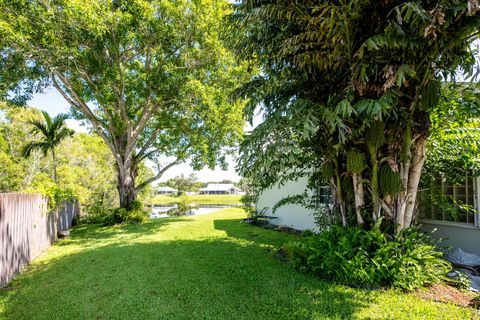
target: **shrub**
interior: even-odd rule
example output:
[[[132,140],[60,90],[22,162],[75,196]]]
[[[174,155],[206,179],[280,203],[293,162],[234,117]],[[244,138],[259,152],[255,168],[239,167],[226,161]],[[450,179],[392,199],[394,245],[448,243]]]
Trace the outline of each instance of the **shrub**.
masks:
[[[56,184],[52,182],[34,186],[29,189],[25,190],[26,192],[33,193],[39,193],[46,197],[48,201],[48,209],[50,213],[62,206],[63,202],[72,202],[76,201],[77,196],[73,190],[69,188],[61,188]]]
[[[366,231],[356,227],[348,228],[333,226],[328,230],[316,235],[307,234],[299,240],[286,244],[283,248],[290,264],[299,271],[311,272],[320,277],[348,284],[360,284],[374,286],[386,285],[407,290],[412,290],[430,284],[442,281],[451,267],[449,263],[442,259],[443,253],[439,251],[430,239],[416,228],[409,228],[392,238],[376,230]]]
[[[186,215],[190,212],[193,207],[189,205],[188,197],[184,195],[182,195],[176,203],[176,207],[168,211],[167,214],[170,216],[182,216]]]
[[[117,208],[109,210],[109,213],[105,217],[103,223],[107,225],[111,225],[123,223],[140,223],[144,221],[148,218],[148,211],[144,210],[143,205],[140,201],[137,200],[132,202],[130,208]]]
[[[80,224],[104,224],[107,218],[111,212],[111,208],[108,204],[104,202],[100,196],[90,202],[84,205],[82,211],[86,214],[81,217]]]

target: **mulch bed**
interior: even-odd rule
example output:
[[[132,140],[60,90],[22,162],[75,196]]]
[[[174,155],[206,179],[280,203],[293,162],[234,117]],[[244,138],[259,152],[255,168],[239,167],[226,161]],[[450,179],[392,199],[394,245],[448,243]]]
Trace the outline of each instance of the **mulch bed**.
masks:
[[[460,306],[469,307],[480,308],[480,300],[474,298],[479,294],[473,292],[467,291],[463,291],[451,286],[443,284],[435,284],[423,290],[418,290],[413,293],[414,295],[425,299],[448,303],[452,303]]]
[[[299,235],[303,233],[305,231],[299,230],[285,226],[279,226],[271,224],[268,220],[269,219],[260,219],[256,220],[249,218],[242,220],[242,222],[246,223],[267,229],[282,232],[284,232],[295,235]]]

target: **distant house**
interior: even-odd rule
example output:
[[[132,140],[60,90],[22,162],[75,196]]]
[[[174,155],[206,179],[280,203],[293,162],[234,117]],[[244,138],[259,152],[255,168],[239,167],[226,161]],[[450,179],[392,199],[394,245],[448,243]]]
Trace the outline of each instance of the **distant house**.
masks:
[[[178,190],[167,186],[163,186],[165,187],[158,187],[157,190],[157,194],[162,195],[174,195],[178,194]]]
[[[215,194],[221,194],[238,195],[243,194],[242,190],[236,187],[232,184],[208,184],[206,188],[201,188],[199,191],[200,194],[206,194],[210,195]]]

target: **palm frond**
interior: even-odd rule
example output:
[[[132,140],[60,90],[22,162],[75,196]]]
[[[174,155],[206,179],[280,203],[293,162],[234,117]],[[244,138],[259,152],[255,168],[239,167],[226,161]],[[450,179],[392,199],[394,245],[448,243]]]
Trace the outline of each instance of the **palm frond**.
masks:
[[[47,126],[46,126],[44,122],[37,120],[33,120],[29,122],[33,127],[31,131],[32,134],[36,134],[39,133],[46,137],[47,136],[49,136],[49,130]]]
[[[42,110],[43,117],[44,117],[43,121],[35,120],[29,122],[33,127],[32,134],[39,134],[40,136],[38,140],[27,143],[23,149],[22,153],[24,157],[29,157],[34,150],[38,150],[42,152],[45,157],[48,153],[48,151],[53,149],[60,144],[63,139],[73,135],[74,131],[66,127],[65,121],[69,117],[64,114],[59,114],[52,119],[48,113]]]
[[[30,157],[31,153],[37,150],[41,151],[44,156],[46,156],[51,146],[45,141],[31,141],[24,146],[22,150],[22,156],[26,158]]]

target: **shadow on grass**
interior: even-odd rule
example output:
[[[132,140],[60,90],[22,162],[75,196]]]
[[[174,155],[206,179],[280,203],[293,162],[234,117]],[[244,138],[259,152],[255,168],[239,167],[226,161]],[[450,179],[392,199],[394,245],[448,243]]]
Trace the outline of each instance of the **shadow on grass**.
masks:
[[[288,241],[297,238],[298,236],[282,232],[267,229],[245,223],[241,223],[242,219],[234,219],[230,220],[214,220],[214,229],[225,231],[228,236],[233,238],[256,242],[256,244],[271,245],[277,247],[279,247]]]
[[[70,245],[72,242],[80,245],[93,244],[97,241],[109,239],[114,239],[115,236],[124,235],[130,240],[136,240],[134,239],[157,233],[170,224],[178,221],[187,222],[190,220],[180,217],[170,217],[172,218],[151,219],[139,224],[120,224],[112,226],[96,225],[82,225],[74,228],[71,232],[71,237],[59,242],[57,245],[62,246]]]
[[[0,291],[0,311],[4,305],[4,319],[207,319],[335,319],[352,317],[358,309],[366,307],[373,299],[370,292],[350,289],[326,283],[309,276],[300,274],[289,269],[276,260],[264,249],[258,246],[244,245],[223,239],[213,240],[191,241],[184,240],[126,244],[117,243],[66,256],[40,270],[25,273],[17,282],[14,289]],[[239,223],[235,220],[216,221],[215,226],[231,233],[230,223]],[[262,243],[276,244],[275,238],[258,235]],[[249,233],[244,230],[235,236],[246,238],[255,237],[255,233]],[[133,232],[141,230],[133,227]]]

